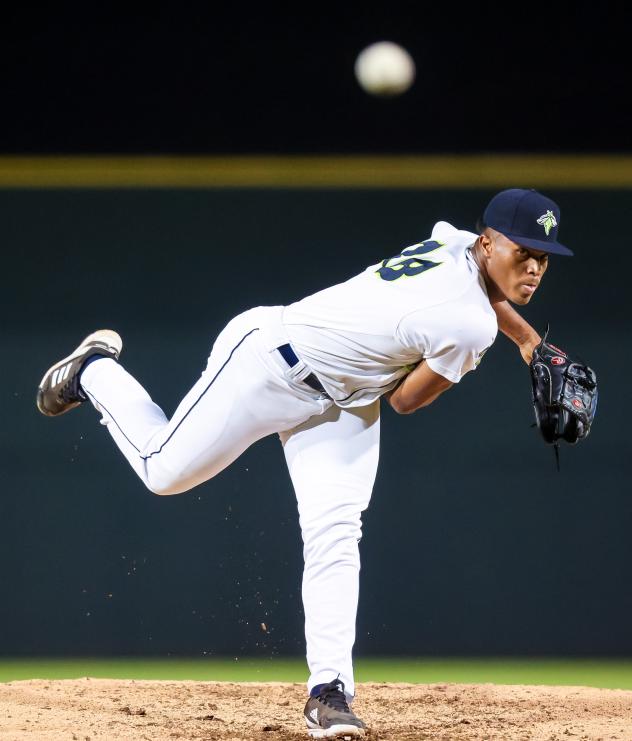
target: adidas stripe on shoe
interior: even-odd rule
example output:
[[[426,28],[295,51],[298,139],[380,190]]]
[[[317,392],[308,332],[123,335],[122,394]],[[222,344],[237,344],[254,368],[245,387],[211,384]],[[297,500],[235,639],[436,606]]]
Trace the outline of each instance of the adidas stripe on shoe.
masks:
[[[122,347],[122,339],[114,330],[102,329],[88,335],[72,353],[56,363],[47,370],[38,386],[37,395],[37,406],[40,412],[47,416],[58,416],[83,403],[87,398],[81,389],[79,381],[81,371],[86,362],[93,356],[98,355],[118,360]]]

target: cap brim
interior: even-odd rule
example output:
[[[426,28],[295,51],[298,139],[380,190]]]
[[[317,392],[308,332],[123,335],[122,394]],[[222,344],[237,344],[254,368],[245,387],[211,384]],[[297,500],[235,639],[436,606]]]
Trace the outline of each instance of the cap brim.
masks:
[[[574,252],[567,247],[556,242],[551,242],[523,237],[519,235],[514,235],[502,232],[507,238],[522,246],[550,253],[568,256],[574,256]]]

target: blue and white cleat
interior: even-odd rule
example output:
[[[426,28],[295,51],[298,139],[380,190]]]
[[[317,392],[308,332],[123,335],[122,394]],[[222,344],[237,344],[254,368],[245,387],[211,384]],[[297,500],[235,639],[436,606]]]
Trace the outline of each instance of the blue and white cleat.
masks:
[[[350,710],[344,691],[344,683],[337,678],[321,688],[318,694],[309,698],[305,707],[304,714],[310,737],[315,738],[350,739],[365,736],[365,724]]]

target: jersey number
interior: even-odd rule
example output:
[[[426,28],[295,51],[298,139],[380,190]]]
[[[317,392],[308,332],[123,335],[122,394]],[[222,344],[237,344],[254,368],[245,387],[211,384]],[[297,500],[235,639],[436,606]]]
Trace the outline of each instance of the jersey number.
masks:
[[[432,240],[430,240],[411,246],[398,255],[383,261],[380,267],[376,272],[383,279],[389,281],[393,281],[403,276],[411,277],[417,275],[441,264],[442,263],[420,258],[420,256],[434,251],[444,246],[444,243]]]

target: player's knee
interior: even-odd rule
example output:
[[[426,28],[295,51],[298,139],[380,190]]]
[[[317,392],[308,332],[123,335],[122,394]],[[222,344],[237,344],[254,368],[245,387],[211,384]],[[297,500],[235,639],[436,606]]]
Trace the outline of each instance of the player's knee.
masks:
[[[169,496],[184,493],[191,488],[190,483],[175,475],[169,475],[163,471],[152,475],[148,475],[145,483],[148,489],[154,494],[160,496]]]
[[[149,485],[148,483],[147,488],[154,494],[160,496],[167,496],[184,493],[189,489],[165,484],[155,485]]]
[[[148,486],[147,488],[154,494],[160,496],[167,496],[184,493],[188,489],[182,489],[163,485],[161,486]]]

